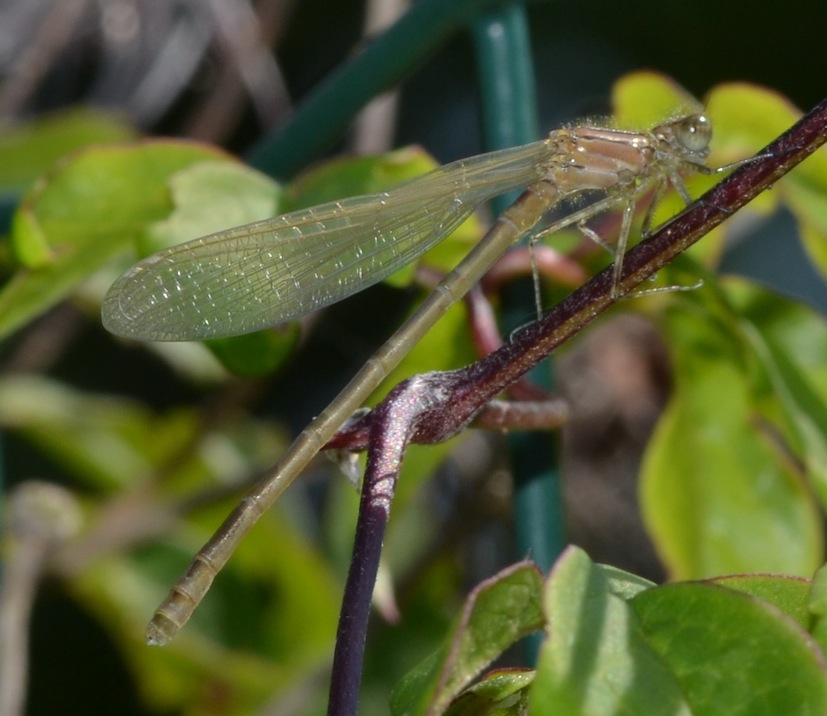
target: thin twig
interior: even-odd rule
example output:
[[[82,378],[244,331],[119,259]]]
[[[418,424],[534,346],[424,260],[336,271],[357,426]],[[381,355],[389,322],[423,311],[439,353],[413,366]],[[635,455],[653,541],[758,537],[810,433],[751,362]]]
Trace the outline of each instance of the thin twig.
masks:
[[[49,560],[61,545],[75,536],[81,527],[82,516],[79,506],[72,494],[57,485],[36,481],[27,481],[17,487],[7,502],[7,551],[3,579],[0,583],[0,713],[4,716],[18,716],[24,714],[28,678],[29,624],[37,587]]]

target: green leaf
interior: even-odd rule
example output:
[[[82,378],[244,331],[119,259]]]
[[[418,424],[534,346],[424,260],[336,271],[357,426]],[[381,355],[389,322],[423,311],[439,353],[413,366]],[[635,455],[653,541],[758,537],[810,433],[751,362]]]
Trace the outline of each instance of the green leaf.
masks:
[[[721,578],[709,583],[682,583],[640,590],[625,600],[611,591],[604,568],[593,565],[582,550],[571,547],[557,560],[546,588],[546,609],[550,635],[543,647],[530,698],[531,713],[562,716],[678,714],[712,716],[716,714],[823,714],[827,697],[827,665],[821,651],[806,631],[808,597],[812,612],[825,612],[808,593],[808,580],[768,575],[744,575]]]
[[[756,152],[790,127],[800,118],[801,112],[785,98],[773,90],[749,83],[719,83],[707,95],[705,103],[706,111],[716,116],[715,133],[727,139],[722,143],[726,148],[726,153],[721,157],[723,161],[734,161],[745,155]]]
[[[522,562],[512,566],[480,584],[469,597],[443,648],[404,679],[395,689],[391,703],[391,712],[395,714],[442,714],[450,703],[479,673],[509,646],[522,637],[541,628],[543,621],[540,603],[542,584],[541,573],[532,563]]]
[[[702,106],[697,100],[674,80],[666,75],[650,71],[628,73],[613,84],[612,91],[612,100],[613,116],[618,127],[636,131],[684,114],[701,112]]]
[[[15,217],[13,240],[17,245],[39,238],[50,248],[53,262],[59,260],[66,254],[91,244],[102,248],[109,244],[123,246],[144,231],[146,226],[167,216],[175,206],[168,182],[173,174],[197,162],[230,159],[217,150],[203,145],[162,141],[148,141],[135,144],[90,148],[75,155],[25,197]]]
[[[808,629],[810,625],[810,614],[808,610],[808,602],[811,590],[811,583],[808,579],[783,575],[752,574],[722,576],[709,581],[711,583],[741,592],[769,603],[789,617],[793,619],[804,629]]]
[[[691,713],[683,698],[681,687],[666,665],[648,643],[633,611],[625,600],[613,594],[603,570],[592,563],[582,550],[570,546],[555,564],[547,585],[544,602],[549,635],[541,650],[537,671],[530,698],[530,714],[561,716],[646,715],[687,716]]]
[[[528,692],[534,677],[534,671],[514,669],[492,672],[488,674],[479,682],[462,693],[450,706],[446,712],[446,716],[520,716],[526,713],[527,707]]]
[[[774,424],[786,440],[784,446],[801,464],[808,484],[813,488],[823,507],[827,506],[827,368],[823,360],[827,346],[827,325],[822,316],[805,305],[767,294],[762,290],[733,282],[729,295],[738,301],[738,309],[744,316],[744,335],[766,375],[772,397],[778,416]]]
[[[243,377],[259,377],[269,374],[284,362],[292,353],[299,341],[300,331],[297,322],[272,329],[239,336],[210,340],[205,342],[210,351],[214,354],[226,369],[235,375]]]
[[[179,170],[203,161],[233,160],[216,150],[202,145],[164,141],[152,141],[129,145],[91,148],[77,154],[25,197],[13,219],[12,238],[18,256],[37,257],[36,264],[19,269],[0,291],[0,338],[6,336],[62,299],[82,281],[119,255],[124,254],[151,224],[167,217],[174,207],[168,181]]]
[[[822,561],[823,543],[821,517],[795,459],[789,459],[801,443],[797,440],[783,448],[788,431],[782,404],[749,340],[750,327],[741,321],[725,294],[706,288],[674,297],[664,318],[675,371],[675,389],[647,450],[642,470],[641,485],[644,519],[673,578],[706,577],[722,574],[761,571],[809,576]]]
[[[97,110],[86,108],[74,108],[43,116],[30,122],[8,126],[0,134],[0,193],[18,194],[53,167],[55,162],[71,152],[93,144],[124,142],[137,138],[135,130],[119,117]]]
[[[641,592],[656,586],[654,582],[610,565],[604,565],[602,564],[598,566],[607,582],[608,589],[613,594],[627,600]]]
[[[827,565],[823,565],[815,574],[812,581],[807,604],[808,611],[811,617],[810,630],[813,637],[819,645],[823,652],[827,652]]]
[[[151,224],[143,235],[139,251],[141,257],[183,242],[211,234],[232,227],[272,217],[281,211],[282,194],[280,186],[270,178],[242,164],[230,161],[225,156],[221,160],[205,161],[185,167],[171,175],[167,181],[174,209],[168,216]]]
[[[693,713],[706,716],[776,716],[780,714],[827,714],[827,672],[823,653],[800,626],[766,602],[735,591],[710,584],[685,583],[664,586],[641,593],[630,602],[647,642],[658,654],[674,675]]]

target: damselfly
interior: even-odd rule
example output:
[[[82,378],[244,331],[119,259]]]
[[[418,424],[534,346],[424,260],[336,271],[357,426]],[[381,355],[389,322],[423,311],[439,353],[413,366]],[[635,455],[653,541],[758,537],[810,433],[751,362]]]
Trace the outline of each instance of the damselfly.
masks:
[[[567,200],[599,190],[606,194],[543,229],[535,238],[574,224],[592,238],[598,238],[584,222],[611,207],[622,208],[623,216],[615,251],[614,284],[617,288],[635,204],[651,189],[656,197],[671,183],[688,204],[691,199],[680,177],[681,171],[719,172],[705,165],[712,128],[704,114],[691,114],[640,133],[588,126],[554,130],[545,140],[453,162],[382,193],[333,202],[218,233],[165,250],[138,263],[113,284],[101,310],[105,327],[116,335],[143,340],[195,340],[246,333],[300,317],[372,285],[423,254],[470,216],[477,206],[495,196],[524,187],[523,193],[497,220],[493,227],[387,342],[373,356],[332,403],[299,435],[270,475],[248,493],[198,555],[155,614],[146,632],[149,644],[165,645],[188,619],[243,536],[414,345],[452,304],[460,299],[510,246],[530,232],[552,208]]]

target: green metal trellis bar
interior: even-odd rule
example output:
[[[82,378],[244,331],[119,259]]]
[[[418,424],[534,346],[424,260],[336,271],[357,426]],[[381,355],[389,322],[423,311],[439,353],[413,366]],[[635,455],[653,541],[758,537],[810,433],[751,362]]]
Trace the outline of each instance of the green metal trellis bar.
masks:
[[[344,132],[355,115],[374,97],[393,87],[416,68],[454,33],[463,29],[482,12],[503,5],[504,0],[418,0],[401,19],[371,43],[350,62],[331,74],[319,88],[302,103],[287,125],[267,136],[250,150],[246,158],[253,166],[273,176],[287,178],[316,158]]]
[[[535,86],[527,20],[523,3],[515,2],[508,6],[482,15],[472,25],[478,57],[483,110],[482,114],[487,151],[530,142],[538,138]],[[509,459],[514,477],[514,509],[515,549],[518,558],[530,557],[546,572],[564,547],[563,516],[557,434],[517,431],[508,434]],[[507,330],[515,328],[535,311],[531,281],[523,281],[503,292],[503,320]],[[530,379],[544,387],[552,388],[552,365],[549,359],[530,372]],[[528,660],[534,661],[541,640],[537,638],[529,641],[526,648]],[[498,197],[500,212],[511,199],[507,197]]]

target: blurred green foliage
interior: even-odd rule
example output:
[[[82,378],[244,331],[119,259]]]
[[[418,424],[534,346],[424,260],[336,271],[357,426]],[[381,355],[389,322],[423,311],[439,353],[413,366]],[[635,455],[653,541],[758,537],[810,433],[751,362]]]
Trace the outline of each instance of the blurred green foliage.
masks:
[[[674,371],[674,393],[649,448],[641,476],[644,515],[659,554],[674,578],[703,581],[659,586],[592,562],[579,549],[569,549],[546,580],[525,562],[512,566],[474,589],[463,606],[462,567],[439,545],[421,489],[453,446],[411,450],[392,517],[385,576],[407,579],[400,625],[377,625],[368,653],[365,710],[380,712],[400,675],[425,658],[398,686],[392,700],[393,713],[505,714],[722,713],[819,713],[827,711],[821,574],[809,581],[824,560],[823,516],[827,499],[825,432],[827,327],[819,312],[742,280],[715,276],[727,226],[700,244],[664,283],[706,281],[701,290],[646,297],[623,306],[646,314],[666,335]],[[295,358],[300,329],[292,326],[211,346],[154,346],[151,358],[186,385],[169,396],[150,384],[146,402],[121,392],[93,392],[54,373],[0,375],[0,423],[65,473],[86,517],[86,530],[56,556],[55,571],[71,596],[103,631],[137,687],[141,713],[251,714],[277,702],[299,699],[304,714],[321,712],[354,512],[354,491],[341,480],[323,500],[311,491],[290,493],[263,518],[221,575],[194,619],[166,650],[148,650],[142,642],[143,625],[172,582],[230,509],[251,477],[262,474],[285,446],[284,427],[257,407],[271,374]],[[282,187],[213,147],[186,142],[153,140],[88,146],[47,171],[42,145],[75,151],[91,136],[105,141],[130,137],[130,129],[102,117],[71,114],[0,139],[1,180],[11,188],[30,178],[22,166],[45,173],[21,201],[10,236],[17,263],[8,263],[0,298],[0,336],[11,338],[66,298],[94,317],[106,286],[141,252],[329,198],[373,191],[434,166],[419,150],[402,150],[383,157],[337,160]],[[796,111],[775,92],[732,83],[714,88],[704,103],[716,129],[711,165],[724,164],[756,150],[795,120]],[[758,219],[784,206],[794,217],[817,271],[826,272],[827,158],[823,150],[746,211]],[[616,121],[623,126],[647,126],[693,101],[679,86],[654,73],[621,78],[615,90]],[[456,306],[396,370],[386,386],[417,372],[453,368],[473,360],[462,308]],[[547,631],[537,671],[495,672],[474,683],[487,666],[524,634]],[[474,219],[422,260],[443,271],[455,263],[482,228]],[[113,352],[114,339],[97,337],[108,345],[82,359],[114,374],[136,347]],[[413,266],[391,282],[406,287],[414,278]],[[713,180],[702,176],[689,186],[695,195]],[[786,577],[720,577],[773,571]],[[679,207],[666,199],[664,215]]]

